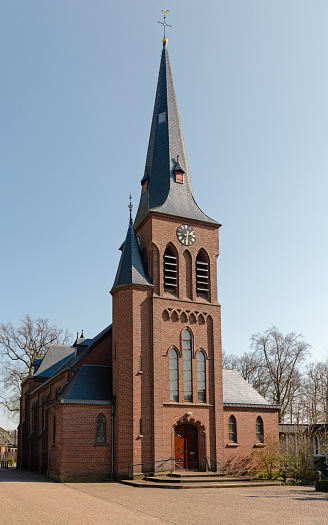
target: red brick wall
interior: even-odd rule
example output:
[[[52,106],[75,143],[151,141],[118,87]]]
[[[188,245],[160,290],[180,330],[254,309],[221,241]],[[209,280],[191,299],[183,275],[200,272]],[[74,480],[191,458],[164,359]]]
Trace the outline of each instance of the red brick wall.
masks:
[[[61,481],[101,481],[110,477],[111,471],[111,406],[107,405],[59,404],[49,410],[49,434],[48,445],[50,452],[50,462],[49,473],[52,478]],[[106,444],[100,444],[96,443],[96,424],[97,418],[100,413],[105,416],[106,424]],[[56,415],[56,440],[53,444],[53,419]]]
[[[263,419],[264,442],[269,436],[279,442],[278,411],[273,409],[264,409],[240,407],[224,407],[224,455],[225,463],[234,465],[241,459],[254,455],[258,449],[256,442],[256,420],[259,415]],[[237,429],[237,442],[239,446],[229,446],[229,430],[228,423],[231,415],[235,416]]]

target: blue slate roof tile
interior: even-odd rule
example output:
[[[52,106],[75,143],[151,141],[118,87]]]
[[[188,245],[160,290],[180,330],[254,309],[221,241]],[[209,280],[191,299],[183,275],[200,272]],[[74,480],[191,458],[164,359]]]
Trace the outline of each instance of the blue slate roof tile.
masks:
[[[186,153],[170,65],[166,43],[163,43],[162,53],[151,129],[143,181],[147,180],[147,187],[145,192],[141,194],[139,206],[134,225],[136,230],[150,211],[161,213],[218,225],[218,223],[204,214],[197,205],[194,198]],[[181,185],[175,181],[174,171],[178,155],[180,165],[184,172],[184,181]]]
[[[112,367],[96,365],[83,365],[77,369],[74,375],[63,391],[59,398],[68,401],[112,401]]]

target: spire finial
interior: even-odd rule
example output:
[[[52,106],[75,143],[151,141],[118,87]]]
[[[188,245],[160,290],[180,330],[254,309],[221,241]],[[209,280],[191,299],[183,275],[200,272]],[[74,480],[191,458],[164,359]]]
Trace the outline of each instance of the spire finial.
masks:
[[[128,206],[128,207],[130,211],[130,223],[131,225],[133,221],[132,220],[132,211],[133,207],[132,202],[132,198],[131,193],[129,197],[130,202]]]
[[[158,23],[162,24],[164,29],[164,36],[163,41],[162,39],[163,44],[167,44],[168,40],[166,37],[165,32],[165,28],[168,27],[172,27],[172,26],[166,23],[166,16],[169,12],[169,10],[164,11],[162,10],[161,10],[163,14],[164,18],[164,22],[162,22],[158,21]]]

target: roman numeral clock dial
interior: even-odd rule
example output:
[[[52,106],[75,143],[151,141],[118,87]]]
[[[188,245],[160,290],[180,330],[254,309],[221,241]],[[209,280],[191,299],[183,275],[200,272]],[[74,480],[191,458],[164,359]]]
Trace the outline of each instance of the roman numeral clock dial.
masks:
[[[191,226],[187,225],[180,225],[177,229],[177,237],[180,243],[186,246],[190,246],[194,244],[196,240],[196,235],[194,230]]]

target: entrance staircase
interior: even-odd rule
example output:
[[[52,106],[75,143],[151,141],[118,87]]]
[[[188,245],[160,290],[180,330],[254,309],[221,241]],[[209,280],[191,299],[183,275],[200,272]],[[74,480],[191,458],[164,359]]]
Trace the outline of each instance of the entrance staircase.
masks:
[[[182,472],[173,472],[172,475],[156,476],[148,476],[144,479],[136,479],[122,480],[121,483],[136,487],[145,487],[169,489],[183,489],[206,488],[226,488],[249,487],[257,487],[277,485],[281,485],[281,482],[258,479],[252,477],[240,476],[242,477],[233,476],[229,476],[213,472],[197,472],[186,471]]]

